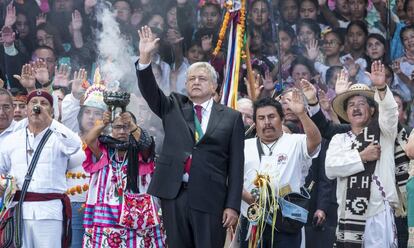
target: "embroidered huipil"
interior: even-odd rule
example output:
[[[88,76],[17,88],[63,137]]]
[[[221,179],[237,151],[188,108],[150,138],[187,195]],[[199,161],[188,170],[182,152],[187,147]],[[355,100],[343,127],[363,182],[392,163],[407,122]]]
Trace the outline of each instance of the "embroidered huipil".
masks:
[[[127,170],[128,162],[127,158],[118,160],[115,159],[115,149],[106,147],[99,143],[98,145],[102,155],[98,161],[94,162],[94,158],[89,148],[85,148],[86,159],[83,165],[86,172],[91,174],[88,194],[86,202],[84,221],[85,233],[82,247],[164,247],[164,242],[165,236],[160,226],[152,228],[146,230],[130,229],[118,225],[121,213],[122,199],[122,195],[125,191],[127,180]],[[139,179],[138,181],[140,193],[145,193],[149,185],[154,168],[154,162],[145,163],[140,160],[139,165]],[[150,136],[143,130],[141,137],[141,141]],[[153,142],[148,140],[142,143]]]
[[[392,207],[396,208],[399,203],[396,186],[395,175],[394,146],[397,133],[398,115],[397,105],[389,88],[387,90],[386,95],[382,101],[379,98],[378,92],[375,93],[375,100],[378,104],[379,114],[379,124],[381,131],[380,136],[381,156],[376,165],[374,175],[378,176],[379,180],[384,188],[386,194],[386,198]],[[347,183],[347,177],[360,172],[364,170],[364,166],[361,160],[359,153],[356,149],[351,149],[352,142],[356,136],[349,133],[343,133],[341,134],[336,134],[332,139],[327,150],[325,166],[326,166],[326,174],[329,179],[337,179],[337,188],[336,193],[338,205],[338,217],[345,207]],[[383,199],[377,185],[372,180],[370,198],[368,208],[367,217],[373,216],[384,210],[384,204]]]
[[[46,193],[65,193],[67,189],[65,173],[68,168],[68,161],[69,157],[80,149],[80,138],[66,127],[53,119],[50,128],[53,132],[43,148],[27,192]],[[11,134],[4,140],[0,149],[0,174],[11,174],[16,180],[18,188],[22,187],[27,170],[32,158],[33,152],[31,156],[26,149],[30,147],[35,150],[47,129],[44,130],[35,137],[27,128],[21,128]],[[23,219],[40,220],[49,219],[58,220],[62,220],[62,205],[61,200],[54,200],[45,202],[25,202],[23,205]]]

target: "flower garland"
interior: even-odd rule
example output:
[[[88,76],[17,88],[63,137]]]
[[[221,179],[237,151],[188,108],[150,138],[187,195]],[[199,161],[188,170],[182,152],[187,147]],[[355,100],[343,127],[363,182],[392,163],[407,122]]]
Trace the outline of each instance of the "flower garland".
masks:
[[[90,177],[90,176],[84,173],[80,172],[72,173],[74,172],[67,172],[66,174],[66,178],[71,179],[82,179],[80,178],[85,179]]]
[[[229,24],[230,18],[230,13],[227,11],[226,11],[221,28],[220,27],[219,38],[218,40],[215,48],[213,52],[213,56],[217,56],[220,50],[221,50],[222,44],[224,40],[228,24]]]
[[[85,183],[83,186],[79,185],[77,185],[68,189],[66,192],[67,195],[72,195],[72,196],[76,194],[81,194],[88,191],[89,189],[89,184]]]
[[[225,5],[227,9],[226,15],[232,20],[229,20],[225,18],[219,35],[219,40],[213,54],[217,55],[221,48],[222,42],[224,39],[227,25],[230,26],[229,30],[226,63],[227,72],[224,76],[224,83],[221,104],[228,106],[236,110],[239,78],[241,60],[245,54],[241,51],[245,50],[245,43],[246,39],[245,35],[246,11],[246,0],[235,0],[233,1],[227,1]]]
[[[88,191],[89,187],[89,184],[85,183],[84,185],[77,185],[70,188],[66,191],[66,194],[69,195],[81,194]],[[80,172],[67,172],[66,174],[66,178],[69,179],[84,179],[89,178],[91,177],[87,174]]]

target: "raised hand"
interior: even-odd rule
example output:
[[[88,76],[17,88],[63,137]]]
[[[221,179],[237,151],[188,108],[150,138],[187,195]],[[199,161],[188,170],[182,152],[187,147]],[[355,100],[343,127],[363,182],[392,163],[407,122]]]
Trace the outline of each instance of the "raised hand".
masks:
[[[73,30],[77,30],[78,31],[82,29],[83,24],[83,20],[81,15],[79,11],[77,10],[75,10],[72,14],[72,20],[71,25]]]
[[[4,79],[3,81],[0,77],[0,88],[4,88]]]
[[[65,88],[69,86],[69,79],[71,71],[71,67],[69,65],[65,64],[61,64],[58,69],[58,66],[55,66],[55,72],[54,76],[53,83],[54,86],[65,87]]]
[[[329,113],[333,112],[332,111],[332,107],[331,103],[326,94],[323,90],[319,90],[318,92],[319,100],[320,105],[323,110]]]
[[[305,97],[309,104],[316,104],[318,101],[317,95],[317,91],[314,85],[308,81],[304,79],[303,78],[300,82],[300,86]]]
[[[7,6],[6,13],[5,21],[4,25],[7,27],[11,27],[15,24],[16,20],[16,10],[14,6],[13,5],[13,1]]]
[[[152,32],[150,28],[151,27],[145,26],[140,29],[142,30],[138,30],[138,34],[140,39],[139,44],[140,59],[140,63],[145,64],[147,64],[151,62],[151,56],[153,52],[157,49],[160,38],[155,38],[155,36]]]
[[[85,92],[85,88],[88,86],[83,84],[87,79],[87,71],[83,68],[78,71],[75,71],[73,77],[74,78],[70,81],[71,85],[71,91],[73,96],[77,99],[81,99]]]
[[[306,114],[306,112],[303,94],[296,88],[292,90],[292,95],[291,99],[287,98],[284,98],[287,104],[289,109],[296,115],[299,116],[305,114]]]
[[[257,99],[257,98],[260,94],[264,86],[260,84],[261,76],[260,74],[255,74],[254,77],[254,81],[253,86],[254,84],[254,89],[251,89],[249,81],[246,77],[244,77],[244,81],[246,86],[249,98],[253,100]],[[254,96],[253,94],[254,91]]]
[[[348,60],[347,58],[346,66],[347,64],[348,73],[349,77],[354,78],[357,74],[360,68],[359,64],[355,63],[355,61],[354,60],[349,58]]]
[[[36,18],[36,26],[38,26],[42,24],[47,22],[47,17],[46,13],[40,13]]]
[[[396,60],[392,63],[391,67],[394,72],[394,73],[398,74],[402,73],[401,70],[400,65],[401,61],[400,60]]]
[[[314,40],[311,40],[307,45],[306,43],[306,48],[307,52],[306,57],[310,60],[315,61],[319,54],[319,49],[318,42],[315,38]]]
[[[49,73],[46,62],[44,60],[38,59],[32,63],[31,67],[32,66],[34,70],[36,79],[40,84],[44,85],[48,83],[50,78],[49,77]]]
[[[174,29],[169,29],[167,32],[166,36],[168,43],[170,43],[172,45],[176,45],[183,41],[184,39],[178,31]]]
[[[8,47],[12,46],[15,40],[15,32],[13,32],[12,28],[7,26],[4,26],[1,31],[0,42],[3,43],[4,47]]]
[[[274,89],[275,87],[276,81],[273,81],[273,79],[269,70],[266,70],[265,73],[265,77],[261,80],[263,80],[263,88],[268,91],[270,91]]]
[[[349,81],[349,77],[347,72],[343,69],[342,69],[338,76],[336,81],[335,88],[336,95],[338,95],[343,93],[347,91],[352,84],[353,83]]]
[[[14,78],[18,80],[19,80],[20,84],[29,91],[34,90],[35,88],[35,83],[36,81],[35,74],[34,70],[30,64],[24,64],[21,71],[21,75],[13,75]]]
[[[367,75],[369,75],[373,86],[374,86],[377,88],[384,88],[386,85],[386,81],[385,68],[381,61],[377,60],[379,61],[374,61],[371,66],[371,73]]]

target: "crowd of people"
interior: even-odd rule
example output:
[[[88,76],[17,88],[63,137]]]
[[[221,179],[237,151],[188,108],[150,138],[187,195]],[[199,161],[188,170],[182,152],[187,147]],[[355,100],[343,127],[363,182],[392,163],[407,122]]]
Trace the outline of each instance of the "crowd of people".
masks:
[[[232,109],[220,104],[226,77],[227,37],[219,38],[228,0],[0,0],[0,175],[0,192],[5,191],[4,178],[11,175],[18,189],[14,197],[15,202],[23,197],[21,237],[24,247],[225,247],[316,247],[414,247],[414,188],[410,160],[414,155],[414,134],[410,136],[414,123],[414,0],[246,0],[246,53],[243,57],[239,76],[237,109]],[[117,63],[117,59],[104,57],[99,45],[103,28],[102,13],[105,8],[111,10],[120,36],[133,56],[124,58],[132,63],[134,88],[120,80],[119,91],[130,91],[129,105],[122,112],[109,108],[104,98],[111,83],[99,71],[102,61]],[[295,193],[305,205],[285,197]],[[217,54],[213,53],[218,43],[222,46]],[[254,211],[261,213],[255,220]],[[112,49],[121,49],[114,43]]]

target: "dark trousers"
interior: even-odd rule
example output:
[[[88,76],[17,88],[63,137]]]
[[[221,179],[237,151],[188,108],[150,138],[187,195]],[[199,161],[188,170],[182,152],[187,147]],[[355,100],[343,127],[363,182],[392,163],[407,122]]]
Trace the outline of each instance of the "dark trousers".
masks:
[[[271,226],[266,224],[264,232],[262,236],[262,242],[263,246],[258,247],[275,248],[299,248],[301,245],[301,232],[295,233],[294,234],[274,231],[274,235],[273,246],[272,245],[272,233]],[[248,241],[245,241],[248,232],[249,222],[246,218],[242,216],[241,219],[241,234],[240,236],[241,240],[241,244],[240,248],[248,248]]]
[[[336,227],[332,226],[325,225],[321,228],[317,228],[307,225],[309,226],[305,226],[305,228],[306,248],[331,248],[333,247],[336,240]]]
[[[167,243],[169,248],[223,248],[225,241],[226,231],[222,223],[222,216],[215,215],[195,210],[190,208],[188,202],[189,201],[187,191],[185,187],[182,187],[177,197],[172,200],[161,199],[161,205],[163,216],[163,222],[165,227],[167,238]]]
[[[407,247],[408,237],[408,228],[407,217],[395,217],[395,223],[397,228],[398,242],[398,247],[401,248],[405,248]]]

